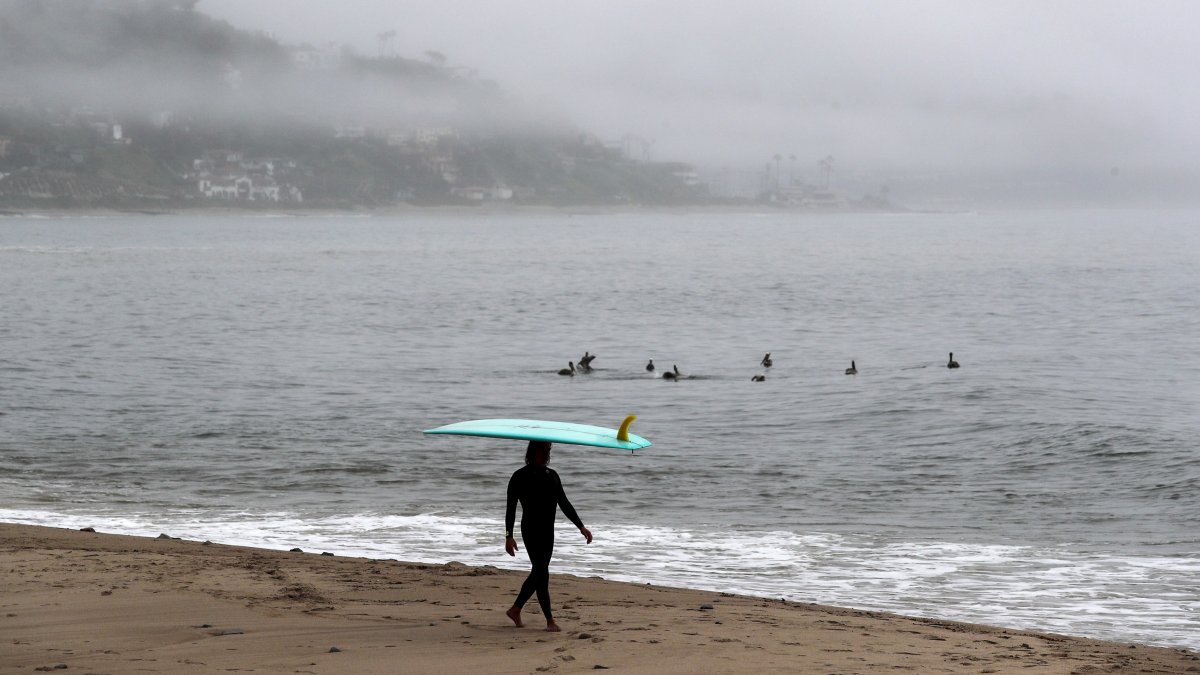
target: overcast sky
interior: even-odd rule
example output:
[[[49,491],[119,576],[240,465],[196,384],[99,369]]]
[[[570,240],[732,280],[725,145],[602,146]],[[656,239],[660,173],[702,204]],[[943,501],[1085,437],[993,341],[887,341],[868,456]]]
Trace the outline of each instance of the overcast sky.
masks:
[[[654,156],[709,164],[762,165],[776,152],[806,164],[833,154],[841,167],[943,170],[964,165],[982,168],[1060,167],[1075,170],[1170,168],[1192,171],[1200,162],[1199,1],[976,1],[756,0],[738,3],[710,0],[348,0],[337,2],[285,0],[202,0],[198,9],[245,28],[270,30],[285,42],[342,42],[371,55],[378,51],[377,34],[395,29],[398,54],[420,58],[427,49],[444,52],[452,63],[472,67],[535,106],[565,113],[582,127],[612,139],[631,132],[654,142]]]

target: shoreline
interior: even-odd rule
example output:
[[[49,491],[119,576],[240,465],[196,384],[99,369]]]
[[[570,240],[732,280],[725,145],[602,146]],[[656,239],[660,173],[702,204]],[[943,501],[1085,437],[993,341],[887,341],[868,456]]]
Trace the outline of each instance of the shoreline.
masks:
[[[85,207],[69,208],[26,208],[0,207],[0,218],[93,218],[138,217],[154,218],[195,216],[210,217],[308,218],[359,218],[444,215],[485,217],[502,215],[555,216],[565,217],[638,214],[677,215],[790,215],[798,218],[861,215],[900,216],[932,216],[1085,211],[1108,212],[1136,212],[1145,210],[1179,212],[1191,212],[1197,209],[1192,205],[1124,206],[1090,205],[1033,206],[1007,206],[985,205],[958,208],[898,207],[891,209],[817,208],[792,208],[753,204],[733,205],[673,205],[651,206],[619,205],[577,205],[573,206],[484,204],[478,205],[436,205],[422,206],[401,204],[374,208],[365,207],[354,209],[312,207],[289,209],[234,208],[215,206],[158,209]]]
[[[866,209],[840,208],[820,209],[772,207],[768,205],[674,205],[652,206],[622,205],[583,205],[565,206],[543,205],[510,205],[496,203],[475,205],[437,205],[421,206],[400,204],[382,207],[354,209],[313,207],[291,208],[237,208],[214,206],[154,209],[150,208],[117,208],[95,207],[63,208],[14,208],[0,207],[0,218],[49,217],[57,218],[139,216],[152,217],[205,216],[232,216],[310,218],[333,217],[391,217],[407,215],[448,215],[470,216],[521,215],[558,215],[563,216],[586,215],[655,214],[723,214],[756,215],[787,214],[798,216],[814,216],[876,214],[887,215],[922,215],[968,213],[973,211],[906,209]]]
[[[0,633],[0,674],[61,665],[90,672],[207,672],[249,668],[259,672],[578,672],[599,667],[628,672],[879,672],[886,669],[919,672],[1039,673],[1200,672],[1200,653],[1175,648],[1155,647],[696,590],[627,583],[554,573],[550,586],[561,634],[544,633],[536,601],[525,607],[523,630],[513,627],[504,614],[525,573],[448,562],[442,565],[301,553],[218,544],[0,523]]]

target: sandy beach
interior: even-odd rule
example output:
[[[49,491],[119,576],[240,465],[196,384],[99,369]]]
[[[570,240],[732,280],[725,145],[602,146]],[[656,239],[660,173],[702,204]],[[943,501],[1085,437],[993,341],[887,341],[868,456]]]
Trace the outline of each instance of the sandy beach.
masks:
[[[524,629],[513,626],[503,614],[523,574],[455,563],[434,565],[322,555],[322,551],[288,552],[164,538],[137,537],[0,523],[0,673],[65,671],[89,673],[215,673],[573,672],[606,669],[623,672],[1006,673],[1200,673],[1200,654],[1182,650],[1109,642],[775,600],[557,575],[551,581],[560,633],[545,633],[535,601],[526,606]]]

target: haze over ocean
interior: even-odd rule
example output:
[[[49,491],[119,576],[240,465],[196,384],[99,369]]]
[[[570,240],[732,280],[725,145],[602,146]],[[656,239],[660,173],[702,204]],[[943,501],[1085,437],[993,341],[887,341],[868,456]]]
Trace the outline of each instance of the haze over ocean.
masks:
[[[628,412],[640,415],[632,430],[656,444],[635,454],[558,445],[552,461],[597,542],[586,549],[563,537],[555,570],[1200,649],[1200,454],[1200,367],[1193,355],[1200,328],[1200,214],[1193,211],[1075,211],[966,214],[622,213],[284,217],[224,216],[0,217],[0,520],[362,555],[525,568],[502,552],[504,485],[524,453],[518,442],[422,436],[421,429],[475,417],[532,417],[616,426]],[[588,350],[597,355],[594,373],[568,378],[554,374]],[[670,383],[644,373],[650,357],[662,371],[676,363],[687,378]],[[762,383],[750,382],[768,350],[775,361]],[[963,368],[944,367],[951,350]]]

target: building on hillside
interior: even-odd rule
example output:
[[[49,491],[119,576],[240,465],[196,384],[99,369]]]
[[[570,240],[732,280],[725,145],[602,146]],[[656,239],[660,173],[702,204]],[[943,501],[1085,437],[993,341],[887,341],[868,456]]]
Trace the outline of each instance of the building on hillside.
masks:
[[[198,190],[205,198],[232,201],[238,199],[238,190],[235,179],[231,178],[201,178],[198,184]]]
[[[437,144],[444,139],[449,139],[454,140],[458,138],[458,134],[450,126],[430,126],[426,127],[419,127],[410,129],[406,132],[408,141],[419,146],[432,146]]]
[[[819,190],[811,193],[805,201],[800,205],[815,208],[839,208],[845,206],[845,199],[840,195],[830,190]]]
[[[450,190],[451,195],[469,201],[474,201],[481,202],[486,199],[488,192],[487,188],[475,186],[457,187]]]
[[[453,188],[450,192],[453,196],[470,201],[478,202],[489,201],[507,201],[513,199],[514,194],[514,190],[502,185],[495,185],[490,187],[472,186]]]
[[[308,45],[294,48],[291,53],[292,60],[300,69],[307,70],[330,71],[338,69],[341,63],[341,47],[335,42],[329,42],[319,48]]]
[[[692,188],[701,186],[703,182],[698,172],[693,168],[689,166],[681,166],[672,171],[672,175],[685,185]]]
[[[193,162],[193,170],[191,177],[196,181],[197,191],[203,198],[233,201],[262,202],[303,201],[303,195],[299,186],[281,182],[280,178],[287,179],[297,168],[296,161],[276,158],[246,158],[241,152],[233,150],[211,150]]]
[[[302,201],[301,191],[294,186],[282,187],[270,177],[261,175],[243,175],[235,177],[206,177],[198,180],[197,188],[201,195],[210,199],[219,199],[227,201],[270,202],[279,202],[285,199],[298,202]]]

